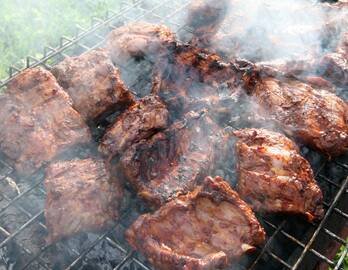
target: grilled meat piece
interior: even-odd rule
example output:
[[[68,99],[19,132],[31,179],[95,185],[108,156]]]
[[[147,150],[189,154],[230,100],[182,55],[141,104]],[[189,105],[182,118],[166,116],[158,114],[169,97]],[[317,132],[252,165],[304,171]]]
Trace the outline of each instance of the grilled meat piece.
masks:
[[[131,146],[123,155],[120,162],[120,166],[125,176],[138,193],[140,197],[153,206],[158,206],[178,195],[189,191],[208,173],[213,161],[213,149],[212,136],[217,129],[215,125],[207,115],[191,112],[186,115],[184,121],[178,121],[164,131],[156,134],[148,140],[143,140],[138,143]]]
[[[169,115],[167,109],[157,96],[148,96],[141,99],[119,116],[114,123],[106,132],[99,146],[99,150],[103,155],[111,157],[117,154],[123,153],[127,148],[143,139],[147,139],[148,138],[158,131],[166,128],[168,124],[168,119]]]
[[[218,86],[224,83],[228,83],[232,84],[236,82],[237,76],[233,64],[224,62],[217,54],[209,53],[208,51],[197,48],[190,45],[177,43],[171,55],[172,58],[165,73],[166,77],[164,78],[172,82],[176,82],[174,81],[180,79],[180,75],[184,76],[183,82],[179,81],[181,83],[187,81],[192,84],[192,82],[208,84],[214,86]],[[197,95],[202,95],[202,93],[197,93]]]
[[[245,67],[245,73],[243,78],[248,94],[252,96],[260,108],[257,113],[278,124],[289,136],[294,137],[329,156],[337,156],[345,152],[348,146],[348,105],[338,97],[332,93],[322,90],[317,90],[306,84],[296,80],[282,77],[282,81],[270,76],[262,76],[262,72],[250,64],[249,69]]]
[[[167,26],[152,24],[144,22],[136,22],[118,28],[112,31],[107,38],[106,47],[109,52],[113,62],[119,64],[125,64],[132,58],[146,58],[155,62],[157,61],[157,58],[161,56],[165,58],[168,54],[168,49],[175,40],[175,36]]]
[[[6,92],[0,96],[0,149],[7,157],[10,163],[15,167],[18,174],[24,176],[30,175],[46,163],[51,161],[55,156],[63,152],[77,144],[81,144],[90,142],[91,136],[88,128],[79,114],[71,106],[72,102],[68,95],[62,90],[51,73],[41,68],[35,68],[33,69],[28,69],[20,74],[9,83]]]
[[[45,183],[47,194],[45,209],[45,214],[46,222],[49,233],[47,240],[49,244],[83,231],[93,231],[103,229],[119,217],[119,209],[123,195],[123,191],[121,186],[117,179],[113,178],[102,160],[94,159],[79,160],[62,161],[51,164],[47,169]]]
[[[323,76],[337,85],[343,87],[348,85],[348,32],[343,35],[343,36],[338,46],[337,47],[336,52],[330,53],[324,56],[320,64],[320,69]]]
[[[323,76],[334,83],[339,86],[344,87],[348,85],[348,55],[344,55],[339,53],[331,53],[324,56],[321,62],[322,68]]]
[[[279,59],[274,61],[263,62],[259,62],[258,66],[262,67],[263,73],[269,75],[273,77],[287,77],[291,79],[296,79],[310,85],[311,86],[316,89],[325,90],[334,93],[336,92],[336,87],[328,80],[318,74],[317,69],[319,68],[318,57],[311,56],[302,59],[292,60],[283,60]]]
[[[171,58],[166,65],[161,67],[162,73],[158,80],[154,85],[153,93],[159,95],[168,107],[168,109],[175,117],[180,118],[193,101],[214,96],[224,97],[228,97],[236,95],[239,81],[235,67],[233,63],[224,63],[219,56],[189,45],[177,44],[170,55]]]
[[[82,115],[85,120],[90,121],[97,120],[101,117],[118,110],[123,109],[134,102],[133,96],[127,89],[120,77],[118,69],[114,67],[108,56],[107,52],[101,49],[97,49],[86,53],[77,57],[69,57],[54,67],[52,71],[58,82],[70,96],[72,98],[74,108]]]
[[[322,202],[323,198],[322,193],[314,178],[310,163],[300,155],[298,147],[289,139],[283,135],[278,133],[263,129],[242,129],[232,133],[238,138],[236,144],[236,152],[238,159],[237,171],[239,175],[238,180],[238,191],[241,197],[246,201],[250,203],[255,211],[278,212],[296,213],[306,215],[309,220],[322,218],[323,213]]]
[[[192,0],[189,8],[189,12],[187,18],[187,26],[193,29],[194,38],[191,42],[196,46],[205,48],[209,46],[210,43],[218,31],[228,11],[228,1],[226,0],[217,1],[211,0]]]
[[[221,269],[239,258],[243,254],[254,250],[256,245],[262,244],[265,239],[265,233],[249,206],[243,201],[239,197],[221,177],[212,178],[208,176],[201,186],[196,187],[195,190],[185,195],[180,196],[164,205],[153,214],[146,214],[139,217],[126,233],[126,237],[132,247],[141,252],[159,269],[175,270],[188,269],[186,270]]]

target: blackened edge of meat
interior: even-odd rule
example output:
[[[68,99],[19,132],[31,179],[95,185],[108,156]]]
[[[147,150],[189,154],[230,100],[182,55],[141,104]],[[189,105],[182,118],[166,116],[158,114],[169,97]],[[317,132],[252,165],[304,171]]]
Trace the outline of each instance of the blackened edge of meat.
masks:
[[[169,202],[153,214],[147,214],[140,216],[126,232],[126,239],[134,249],[141,251],[149,260],[153,264],[161,269],[174,270],[184,269],[193,270],[220,269],[226,267],[244,253],[249,253],[255,250],[255,246],[261,245],[265,240],[265,232],[256,218],[250,207],[243,201],[240,198],[236,192],[232,190],[228,183],[224,181],[221,177],[206,177],[201,186],[199,186],[193,191],[176,199]],[[249,243],[242,247],[242,251],[236,253],[240,256],[230,256],[222,251],[208,255],[203,258],[198,258],[191,256],[174,252],[169,248],[159,242],[161,240],[152,238],[147,232],[147,227],[151,225],[151,220],[159,220],[169,215],[175,210],[195,208],[195,202],[201,198],[208,198],[218,204],[225,201],[237,206],[239,210],[244,212],[244,215],[250,228],[251,234],[247,240]]]

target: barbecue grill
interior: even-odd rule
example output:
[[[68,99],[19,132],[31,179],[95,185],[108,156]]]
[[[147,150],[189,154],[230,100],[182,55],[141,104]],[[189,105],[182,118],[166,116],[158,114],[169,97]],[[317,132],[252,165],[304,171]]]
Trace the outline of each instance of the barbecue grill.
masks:
[[[45,191],[43,187],[44,174],[41,170],[29,179],[21,179],[17,177],[13,168],[7,164],[4,158],[0,155],[0,269],[152,269],[145,259],[130,248],[124,238],[124,231],[138,216],[146,210],[130,191],[126,196],[130,206],[125,209],[121,218],[111,229],[98,233],[84,233],[50,246],[46,246],[44,239],[47,233],[43,213],[43,206],[45,198]],[[308,269],[343,269],[343,260],[348,254],[346,249],[336,263],[332,259],[341,245],[348,246],[346,239],[348,232],[348,153],[338,159],[329,161],[319,154],[303,146],[302,153],[311,163],[317,180],[323,190],[325,201],[325,217],[319,222],[308,223],[299,217],[280,215],[257,215],[267,233],[267,242],[252,255],[244,257],[229,269],[268,269],[272,270],[287,269],[297,270]],[[123,1],[120,12],[116,13],[111,11],[103,18],[93,18],[89,29],[78,28],[75,37],[62,37],[57,48],[45,47],[42,58],[27,57],[25,67],[10,66],[9,77],[0,82],[0,89],[5,89],[8,82],[22,70],[29,67],[42,66],[49,69],[67,56],[74,56],[93,49],[102,45],[106,36],[112,29],[133,21],[147,21],[153,23],[164,23],[177,33],[190,35],[191,29],[182,24],[190,0],[156,0],[149,3],[145,0]],[[150,77],[141,75],[147,68],[146,63],[131,64],[119,67],[122,74],[129,74],[123,78],[131,90],[141,94],[151,87]],[[78,154],[83,157],[89,154],[88,149],[81,149]],[[97,136],[101,128],[96,126],[94,132]]]

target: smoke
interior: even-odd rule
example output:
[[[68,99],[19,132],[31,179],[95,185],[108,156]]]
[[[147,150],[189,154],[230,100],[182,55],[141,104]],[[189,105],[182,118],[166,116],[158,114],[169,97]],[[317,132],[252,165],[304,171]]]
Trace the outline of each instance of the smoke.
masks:
[[[326,47],[331,46],[336,40],[329,39],[331,44],[323,44],[328,38],[328,27],[331,27],[330,21],[336,20],[335,27],[338,28],[341,11],[331,8],[323,4],[317,4],[309,0],[261,0],[257,1],[249,0],[236,0],[231,2],[230,11],[217,37],[213,42],[213,46],[229,56],[235,57],[236,56],[256,61],[267,61],[281,58],[292,60],[300,58],[305,58],[311,55],[320,55],[324,52]],[[335,30],[340,33],[340,28]]]

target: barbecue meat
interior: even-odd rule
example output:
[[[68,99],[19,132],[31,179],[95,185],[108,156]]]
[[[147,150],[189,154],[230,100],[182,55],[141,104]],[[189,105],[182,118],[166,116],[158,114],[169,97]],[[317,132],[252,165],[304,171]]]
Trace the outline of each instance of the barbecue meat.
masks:
[[[135,101],[133,96],[127,89],[120,77],[118,69],[114,67],[106,51],[99,49],[88,52],[77,57],[69,57],[53,68],[52,72],[56,77],[58,82],[68,93],[72,99],[74,108],[82,115],[85,120],[90,121],[96,120],[105,115],[124,108]]]
[[[270,76],[262,76],[262,72],[256,71],[252,66],[249,71],[245,71],[244,78],[246,89],[261,109],[255,113],[263,115],[267,119],[272,120],[280,126],[288,135],[296,138],[329,156],[338,156],[346,151],[348,144],[348,107],[346,103],[334,94],[323,90],[317,90],[306,84],[296,80],[282,77],[282,81]]]
[[[180,118],[190,105],[190,104],[196,100],[208,98],[213,96],[226,97],[230,97],[236,95],[239,81],[235,67],[233,63],[224,63],[219,56],[189,45],[177,44],[170,55],[171,58],[166,65],[161,67],[162,73],[159,80],[154,83],[153,93],[159,95],[167,106],[173,116]]]
[[[213,0],[192,0],[189,8],[189,12],[187,18],[187,26],[192,28],[194,36],[193,40],[191,42],[196,45],[203,48],[208,47],[210,43],[218,31],[227,13],[228,9],[228,0],[215,1]]]
[[[323,75],[325,77],[334,83],[339,86],[344,87],[348,85],[348,56],[338,53],[331,53],[324,56],[321,62]]]
[[[254,250],[256,245],[262,244],[265,239],[265,233],[249,206],[243,201],[239,197],[221,177],[212,178],[208,176],[201,186],[196,187],[194,191],[173,200],[164,205],[153,214],[146,214],[138,218],[126,233],[126,237],[133,248],[142,252],[157,269],[175,270],[180,269],[194,270],[221,269],[237,259],[243,254]]]
[[[169,115],[167,109],[157,96],[147,96],[138,101],[117,118],[115,122],[106,132],[99,146],[100,152],[109,157],[122,153],[133,144],[149,137],[158,131],[166,128],[168,123],[168,117]]]
[[[110,176],[110,173],[102,160],[94,159],[86,159],[82,160],[62,161],[51,164],[47,169],[45,183],[47,194],[45,209],[45,214],[46,222],[49,233],[47,240],[49,244],[77,233],[85,231],[93,231],[103,229],[119,217],[119,209],[123,195],[122,187],[116,179]]]
[[[289,139],[281,134],[263,129],[244,129],[233,132],[237,138],[236,147],[236,152],[238,159],[237,171],[239,175],[238,182],[238,191],[241,197],[252,205],[253,209],[257,211],[276,212],[285,212],[303,214],[307,216],[309,220],[321,218],[323,214],[322,201],[323,198],[322,193],[314,178],[312,170],[309,163],[299,154],[299,150],[295,144]]]
[[[164,131],[156,134],[148,140],[143,140],[138,143],[131,146],[124,154],[121,159],[120,164],[123,172],[128,180],[138,193],[140,197],[153,206],[161,205],[179,194],[185,193],[189,191],[208,173],[213,161],[213,151],[212,136],[216,129],[215,125],[207,115],[191,112],[186,114],[184,120],[176,122],[170,127]]]
[[[344,87],[344,86],[348,86],[348,32],[343,35],[343,36],[335,52],[325,55],[321,61],[321,71],[324,77],[336,84],[336,85]]]
[[[50,73],[41,68],[35,68],[33,69],[28,69],[20,74],[9,83],[7,90],[4,94],[0,95],[0,149],[7,157],[9,161],[16,169],[18,174],[23,176],[32,174],[43,165],[51,160],[57,155],[67,150],[77,144],[88,143],[92,139],[88,128],[79,114],[71,106],[72,102],[68,95],[64,92]]]
[[[172,48],[171,59],[164,73],[165,75],[165,79],[172,83],[176,81],[182,84],[186,83],[192,84],[193,82],[206,84],[214,86],[218,86],[224,83],[233,85],[236,83],[237,77],[236,71],[233,64],[229,63],[224,63],[220,57],[216,54],[210,53],[208,51],[197,48],[190,45],[177,43],[175,47]],[[197,95],[202,95],[207,94],[198,92]],[[216,94],[216,89],[214,89],[214,94]]]
[[[109,52],[113,62],[119,64],[125,64],[132,58],[147,58],[150,60],[157,61],[158,56],[166,57],[168,54],[168,49],[175,40],[175,36],[167,26],[152,24],[144,22],[136,22],[118,28],[111,32],[107,38],[106,47]]]

